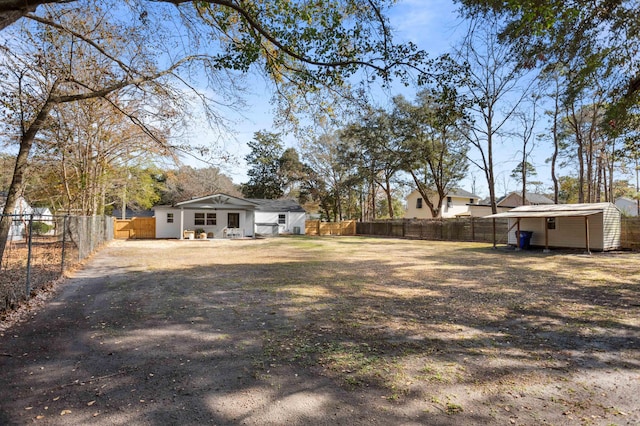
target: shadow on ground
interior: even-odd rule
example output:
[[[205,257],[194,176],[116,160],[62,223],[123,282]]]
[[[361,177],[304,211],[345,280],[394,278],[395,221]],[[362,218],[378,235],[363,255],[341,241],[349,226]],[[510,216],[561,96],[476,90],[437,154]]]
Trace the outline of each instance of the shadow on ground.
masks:
[[[22,424],[34,420],[46,424],[510,424],[632,424],[640,421],[632,400],[640,389],[640,316],[637,254],[589,259],[579,256],[539,256],[535,262],[524,253],[497,253],[485,245],[395,241],[376,239],[289,239],[190,246],[173,242],[118,242],[100,252],[76,277],[67,281],[58,296],[28,321],[11,328],[0,337],[3,373],[0,382],[0,424]]]

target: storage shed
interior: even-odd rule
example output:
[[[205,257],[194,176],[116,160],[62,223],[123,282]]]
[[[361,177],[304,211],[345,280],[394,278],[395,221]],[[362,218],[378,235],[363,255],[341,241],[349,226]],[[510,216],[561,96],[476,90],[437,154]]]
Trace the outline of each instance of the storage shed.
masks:
[[[519,231],[528,231],[533,233],[530,241],[531,245],[543,247],[548,251],[551,247],[560,248],[585,248],[587,252],[594,250],[603,251],[620,249],[621,221],[621,213],[613,203],[591,203],[588,204],[529,205],[517,207],[510,211],[487,216],[489,218],[509,218],[508,244],[518,245]]]

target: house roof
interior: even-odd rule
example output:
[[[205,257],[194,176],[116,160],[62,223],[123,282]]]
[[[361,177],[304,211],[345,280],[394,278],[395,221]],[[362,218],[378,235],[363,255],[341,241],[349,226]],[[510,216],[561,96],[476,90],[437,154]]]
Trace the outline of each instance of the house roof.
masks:
[[[305,212],[298,202],[292,199],[280,199],[276,200],[266,199],[247,199],[220,193],[202,197],[196,198],[177,203],[173,206],[155,206],[154,209],[159,209],[175,207],[179,208],[202,209],[217,209],[221,210],[228,209],[245,209],[261,211],[278,212]]]
[[[463,198],[474,198],[479,200],[481,198],[480,197],[474,194],[463,189],[458,188],[454,188],[446,195],[454,197],[452,196]]]
[[[626,197],[620,197],[615,200],[615,204],[618,205],[636,206],[637,204],[637,200],[628,198]]]
[[[292,199],[280,199],[276,200],[264,199],[249,199],[247,200],[257,204],[256,210],[260,211],[281,212],[306,212],[302,206],[296,201]]]
[[[519,206],[507,212],[499,213],[487,216],[484,218],[537,218],[560,217],[573,217],[588,216],[600,213],[614,205],[610,203],[586,203],[584,204],[565,204],[543,205],[533,205]]]
[[[231,209],[240,207],[252,209],[256,207],[258,204],[250,200],[221,193],[219,193],[180,202],[175,204],[174,207],[193,208],[204,208]]]
[[[52,215],[52,214],[51,210],[47,207],[33,207],[33,213],[36,215],[41,215],[39,216],[48,215]]]
[[[554,201],[544,195],[530,192],[525,192],[526,202],[533,205],[551,205],[555,204]],[[517,196],[520,199],[520,203],[522,197],[521,192],[516,192],[514,191],[500,198],[496,201],[496,205],[501,206],[503,202],[513,195]],[[516,207],[514,206],[505,206],[508,207]]]
[[[479,200],[480,198],[479,196],[460,188],[454,188],[446,194],[447,196],[463,198],[474,198]],[[415,192],[419,193],[418,189],[414,189],[413,192]]]

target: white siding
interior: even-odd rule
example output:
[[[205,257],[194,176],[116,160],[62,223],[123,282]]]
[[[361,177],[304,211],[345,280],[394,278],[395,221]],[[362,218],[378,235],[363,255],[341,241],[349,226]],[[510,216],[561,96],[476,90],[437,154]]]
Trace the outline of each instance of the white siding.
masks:
[[[417,208],[417,200],[423,198],[419,191],[415,190],[407,196],[407,208],[404,217],[406,218],[429,219],[433,217],[430,209],[427,204],[423,199],[421,208]],[[467,214],[470,210],[467,204],[470,202],[471,198],[452,196],[451,208],[447,206],[447,198],[443,198],[440,214],[441,218],[453,218],[458,215]],[[431,201],[435,204],[438,199],[434,199]],[[477,198],[473,200],[477,203]]]
[[[299,228],[300,234],[304,234],[305,230],[305,226],[306,214],[303,212],[277,212],[255,211],[255,223],[260,224],[278,224],[278,233],[293,233],[295,228]],[[285,215],[285,223],[280,225],[279,221],[279,215]]]
[[[180,209],[162,209],[156,208],[154,216],[156,220],[156,238],[179,238],[180,232]],[[167,223],[167,217],[168,213],[173,213],[173,223]]]
[[[16,205],[12,214],[16,215],[13,219],[9,229],[8,238],[9,241],[19,241],[23,239],[25,234],[25,227],[30,219],[30,215],[34,212],[32,208],[23,197],[18,197]]]
[[[452,197],[452,203],[451,207],[448,207],[447,202],[447,198],[444,199],[441,208],[441,218],[454,218],[458,215],[469,213],[469,206],[467,205],[470,201],[470,198]]]
[[[289,212],[289,220],[291,232],[296,232],[294,231],[299,230],[299,234],[305,234],[306,214],[305,212]]]
[[[604,231],[603,250],[613,250],[621,248],[621,212],[613,205],[609,205],[604,211],[603,225]]]
[[[236,210],[217,210],[195,209],[184,209],[182,230],[193,230],[199,228],[203,229],[207,233],[213,233],[215,238],[223,238],[224,234],[224,230],[228,227],[228,217],[229,213],[235,213],[239,214],[240,228],[244,229],[244,235],[250,237],[254,235],[254,215],[252,211]],[[181,209],[177,208],[156,208],[155,212],[156,222],[156,238],[180,238],[180,225]],[[205,213],[205,225],[195,225],[195,213]],[[216,225],[206,225],[206,214],[216,213]],[[167,217],[168,213],[174,213],[173,223],[167,223]]]
[[[615,202],[615,204],[622,213],[627,216],[638,216],[638,204],[636,200],[625,198],[618,198]]]

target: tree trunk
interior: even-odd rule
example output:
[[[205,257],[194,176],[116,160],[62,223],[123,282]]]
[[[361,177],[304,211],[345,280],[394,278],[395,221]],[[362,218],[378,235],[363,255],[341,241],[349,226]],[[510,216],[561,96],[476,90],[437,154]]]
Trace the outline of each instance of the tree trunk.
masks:
[[[30,153],[36,135],[43,126],[54,104],[47,100],[34,120],[21,137],[18,155],[17,155],[11,184],[7,192],[7,196],[2,218],[0,220],[0,262],[3,257],[4,252],[7,241],[12,219],[10,215],[14,210],[19,197],[19,193],[23,187],[23,183]]]
[[[557,204],[559,203],[559,183],[558,178],[556,174],[556,168],[557,160],[559,153],[559,142],[557,132],[557,122],[554,118],[553,130],[554,150],[552,155],[551,164],[551,175],[553,183],[554,193],[554,203]]]
[[[394,212],[392,198],[392,192],[390,183],[390,179],[387,175],[385,181],[386,186],[385,193],[386,191],[389,214],[389,215],[391,219],[394,219]]]
[[[582,142],[580,137],[577,137],[577,153],[579,166],[578,187],[578,203],[585,203],[585,196],[584,192],[585,186],[585,171],[583,147]]]

